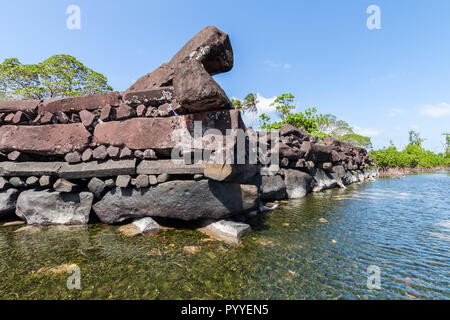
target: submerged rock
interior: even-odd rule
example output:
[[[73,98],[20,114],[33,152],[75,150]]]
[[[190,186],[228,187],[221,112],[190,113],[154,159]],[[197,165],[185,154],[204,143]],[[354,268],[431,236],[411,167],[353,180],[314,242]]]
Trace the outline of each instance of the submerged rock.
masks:
[[[28,190],[21,193],[17,201],[16,211],[16,215],[25,220],[31,225],[83,225],[88,223],[91,207],[93,200],[93,194],[88,192],[74,193],[63,193],[55,191],[53,192],[46,190],[42,191]]]
[[[150,234],[154,235],[160,233],[162,230],[161,226],[150,217],[139,219],[130,224],[122,226],[118,229],[119,232],[128,237],[133,237],[139,235],[143,235]]]
[[[109,224],[121,222],[129,218],[150,217],[163,217],[180,219],[187,221],[202,218],[221,218],[256,209],[258,205],[258,191],[255,186],[226,183],[204,180],[199,181],[173,181],[161,184],[155,187],[145,188],[139,190],[128,188],[115,188],[110,191],[97,203],[92,207],[102,222]]]
[[[19,191],[15,189],[8,189],[8,190],[0,192],[0,218],[12,212],[14,212],[16,206],[16,202],[19,194]]]
[[[239,244],[241,239],[252,231],[250,225],[244,223],[231,221],[227,220],[213,220],[209,219],[204,222],[204,226],[198,230],[219,240],[223,241],[230,244]]]

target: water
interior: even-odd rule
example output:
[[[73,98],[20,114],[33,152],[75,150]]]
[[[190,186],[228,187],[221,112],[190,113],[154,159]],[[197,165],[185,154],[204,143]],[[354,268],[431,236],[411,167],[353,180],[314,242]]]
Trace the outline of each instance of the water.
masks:
[[[305,199],[283,202],[280,209],[250,220],[255,231],[237,248],[210,239],[192,230],[173,230],[154,237],[125,238],[118,234],[117,228],[99,225],[78,228],[56,227],[41,228],[33,232],[13,232],[21,227],[0,228],[0,298],[5,299],[229,299],[450,299],[450,172],[441,172],[436,174],[411,175],[401,179],[380,179],[376,182],[351,186],[346,190],[333,190],[309,196]],[[81,290],[69,290],[66,285],[69,274],[47,270],[65,264],[76,264],[81,269]],[[380,267],[381,290],[367,289],[367,268],[372,265]]]

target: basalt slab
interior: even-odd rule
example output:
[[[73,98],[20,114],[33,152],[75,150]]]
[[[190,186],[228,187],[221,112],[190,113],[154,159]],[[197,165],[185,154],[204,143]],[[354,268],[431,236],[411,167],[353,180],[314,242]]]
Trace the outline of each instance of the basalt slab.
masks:
[[[175,97],[176,101],[180,107],[174,110],[179,113],[187,113],[225,109],[231,109],[232,105],[230,101],[223,90],[211,76],[210,76],[201,63],[195,60],[189,60],[179,65],[176,69],[173,81],[175,92]]]
[[[28,111],[35,111],[38,106],[41,102],[40,100],[17,100],[13,101],[0,101],[0,112],[9,113],[9,112]]]
[[[115,188],[108,192],[102,199],[93,206],[95,212],[102,222],[109,224],[118,223],[130,218],[155,217],[175,218],[187,221],[202,218],[213,218],[218,219],[256,209],[259,203],[257,187],[230,183],[223,183],[205,180],[199,181],[173,181],[161,184],[157,186],[138,190],[129,188]]]
[[[59,170],[58,174],[61,178],[68,179],[80,179],[98,177],[110,177],[122,175],[135,175],[136,171],[136,160],[135,159],[131,160],[109,160],[105,162],[99,162],[95,161],[82,163],[78,164],[72,164],[64,163]]]
[[[19,196],[16,206],[16,215],[25,220],[31,225],[84,225],[88,223],[91,207],[93,200],[93,194],[88,192],[72,193],[52,192],[48,190],[39,191],[35,190],[28,190],[22,192]]]
[[[144,105],[159,106],[169,102],[172,100],[174,90],[173,87],[165,87],[161,88],[157,88],[138,91],[131,91],[124,93],[123,101],[128,104],[139,105]]]
[[[12,212],[14,212],[16,205],[16,201],[18,197],[19,193],[19,191],[15,189],[8,189],[8,190],[0,192],[0,218]]]
[[[150,161],[144,160],[139,165],[137,168],[137,174],[139,175],[143,174],[150,175],[157,175],[165,173],[172,175],[188,175],[203,174],[205,169],[206,163],[202,161],[194,164],[187,164],[182,160],[154,160]]]
[[[61,98],[54,98],[48,99],[41,103],[38,108],[38,112],[42,115],[46,112],[54,114],[59,112],[72,113],[78,112],[84,110],[91,110],[100,109],[107,105],[111,105],[116,106],[120,104],[120,94],[117,92],[112,92],[108,93],[95,95],[88,95],[79,97]]]
[[[0,151],[16,151],[47,155],[63,155],[70,152],[82,150],[88,146],[92,135],[87,130],[81,123],[74,123],[72,124],[61,124],[34,126],[13,126],[9,125],[0,127]]]
[[[125,146],[133,150],[153,149],[157,151],[169,151],[180,144],[182,137],[189,139],[194,137],[195,122],[199,120],[198,126],[201,122],[201,129],[199,133],[204,134],[209,129],[217,129],[214,131],[226,135],[228,129],[246,128],[237,110],[227,110],[225,111],[192,114],[175,117],[159,118],[136,118],[123,121],[115,121],[102,123],[97,125],[94,132],[95,140],[100,144],[104,144],[116,146]],[[200,138],[205,141],[209,140],[208,134]],[[203,144],[204,149],[208,147],[207,142]]]
[[[167,86],[171,84],[174,73],[174,69],[180,64],[190,59],[194,59],[202,63],[208,73],[212,75],[230,71],[233,66],[233,52],[230,40],[227,34],[213,26],[209,26],[203,29],[192,38],[183,47],[171,60],[169,63],[165,63],[154,71],[142,77],[125,92],[134,91],[138,91]]]
[[[38,176],[44,176],[46,175],[53,176],[57,175],[59,170],[64,163],[62,162],[0,162],[0,176],[12,176],[10,177],[19,176],[23,177]]]

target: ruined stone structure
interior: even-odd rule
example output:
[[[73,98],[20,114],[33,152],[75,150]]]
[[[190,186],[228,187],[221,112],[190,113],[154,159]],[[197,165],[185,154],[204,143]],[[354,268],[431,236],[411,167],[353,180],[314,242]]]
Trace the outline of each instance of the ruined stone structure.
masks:
[[[211,163],[215,153],[225,152],[208,143],[207,130],[214,129],[226,136],[228,129],[245,129],[240,113],[234,109],[228,97],[212,76],[233,69],[233,52],[228,35],[214,27],[207,27],[199,32],[167,63],[141,78],[126,91],[70,98],[54,98],[43,101],[32,100],[0,102],[0,217],[13,213],[31,225],[72,224],[86,224],[97,216],[103,223],[114,224],[134,219],[132,226],[135,233],[155,232],[155,223],[150,217],[175,218],[187,221],[205,219],[205,233],[214,229],[225,237],[241,237],[250,230],[246,224],[231,222],[216,223],[218,220],[260,210],[264,201],[303,197],[309,192],[338,187],[376,177],[377,171],[365,169],[373,164],[365,150],[330,139],[321,141],[291,126],[282,126],[280,134],[279,146],[281,167],[277,175],[261,176],[261,163],[231,164]],[[203,145],[181,150],[184,155],[208,149],[212,158],[193,163],[171,159],[178,144],[173,133],[178,131],[194,137],[195,121],[201,122]],[[236,148],[233,143],[226,148]]]

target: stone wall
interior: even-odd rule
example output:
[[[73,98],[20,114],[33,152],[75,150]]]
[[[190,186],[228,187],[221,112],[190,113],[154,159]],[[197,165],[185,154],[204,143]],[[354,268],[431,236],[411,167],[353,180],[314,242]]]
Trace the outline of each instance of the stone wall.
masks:
[[[217,220],[233,217],[239,220],[245,219],[245,214],[265,209],[261,202],[306,196],[309,192],[338,187],[376,177],[377,171],[367,169],[372,163],[365,150],[328,138],[321,141],[291,126],[282,126],[276,146],[280,152],[280,168],[275,175],[265,176],[261,162],[236,165],[211,162],[214,156],[225,151],[213,143],[215,137],[207,134],[211,128],[228,139],[227,130],[246,130],[239,111],[234,110],[226,94],[211,76],[233,68],[233,53],[228,35],[214,27],[207,27],[194,36],[171,60],[141,78],[126,91],[67,98],[53,98],[43,101],[32,100],[0,102],[0,217],[14,214],[31,225],[74,224],[86,224],[95,219],[107,224],[115,224],[130,220],[135,221],[127,230],[136,233],[155,232],[155,222],[148,217],[203,221],[202,230],[209,234],[218,234],[226,239],[240,237],[248,233],[249,227],[243,223]],[[196,123],[201,123],[202,136],[200,149],[197,145],[190,146],[180,154],[174,134],[178,131],[190,137],[195,137]],[[171,159],[174,153],[190,158],[196,153],[207,150],[211,158],[194,162]],[[237,149],[235,141],[225,148]]]

